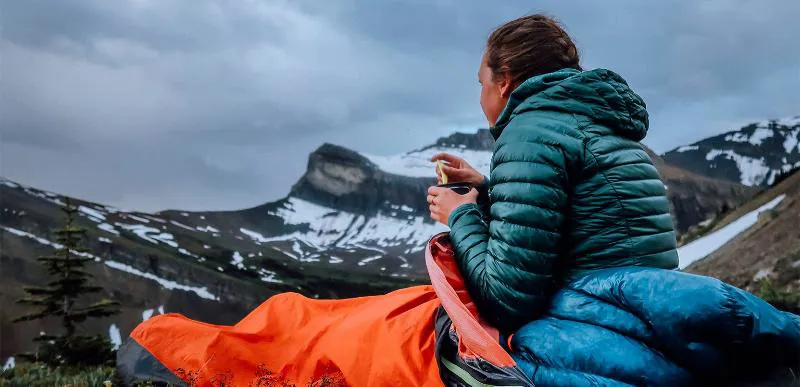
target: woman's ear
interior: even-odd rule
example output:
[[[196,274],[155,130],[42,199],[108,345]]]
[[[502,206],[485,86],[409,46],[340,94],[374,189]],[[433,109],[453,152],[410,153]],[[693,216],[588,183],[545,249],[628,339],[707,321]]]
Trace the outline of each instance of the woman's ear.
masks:
[[[502,98],[506,99],[510,98],[510,94],[513,92],[514,88],[512,84],[511,77],[505,74],[503,76],[496,80],[496,85],[499,89],[499,93]]]

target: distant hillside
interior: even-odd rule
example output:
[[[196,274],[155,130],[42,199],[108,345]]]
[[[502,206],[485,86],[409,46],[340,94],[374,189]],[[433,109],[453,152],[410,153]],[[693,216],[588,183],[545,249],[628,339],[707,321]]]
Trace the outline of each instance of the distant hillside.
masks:
[[[733,209],[760,191],[759,187],[749,187],[733,182],[715,179],[692,172],[666,163],[663,158],[647,149],[667,187],[667,191],[679,236],[686,232],[690,227],[706,220],[728,209]]]
[[[708,138],[692,144],[679,147],[663,155],[664,160],[669,164],[707,177],[739,183],[749,186],[770,186],[778,176],[800,166],[800,116],[791,118],[764,121],[748,125],[743,128]]]
[[[779,288],[800,294],[800,227],[796,224],[800,218],[800,172],[796,172],[772,188],[759,195],[713,224],[710,230],[702,237],[682,248],[682,259],[692,253],[699,260],[688,266],[687,271],[716,277],[739,286],[753,290],[757,281],[768,278]],[[717,249],[712,249],[720,240],[724,240],[724,244]],[[696,254],[698,250],[704,253]]]

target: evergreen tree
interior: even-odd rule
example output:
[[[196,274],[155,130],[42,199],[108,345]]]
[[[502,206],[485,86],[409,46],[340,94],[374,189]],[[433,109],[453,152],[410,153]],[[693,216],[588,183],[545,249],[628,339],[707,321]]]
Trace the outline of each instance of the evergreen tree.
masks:
[[[117,302],[106,299],[87,305],[81,305],[82,298],[90,294],[100,292],[103,288],[90,284],[91,274],[85,271],[85,264],[95,259],[80,244],[87,231],[75,225],[76,209],[67,198],[66,204],[62,209],[66,215],[66,224],[55,232],[58,244],[56,251],[51,255],[42,256],[37,259],[46,267],[52,280],[44,286],[24,288],[27,296],[16,302],[32,306],[37,310],[13,320],[18,322],[52,318],[60,319],[63,330],[59,335],[42,335],[34,340],[40,344],[36,354],[22,354],[21,357],[33,361],[41,361],[53,366],[62,365],[72,365],[81,366],[107,364],[113,360],[113,350],[110,342],[102,335],[89,336],[77,334],[78,324],[90,318],[106,317],[119,313]]]

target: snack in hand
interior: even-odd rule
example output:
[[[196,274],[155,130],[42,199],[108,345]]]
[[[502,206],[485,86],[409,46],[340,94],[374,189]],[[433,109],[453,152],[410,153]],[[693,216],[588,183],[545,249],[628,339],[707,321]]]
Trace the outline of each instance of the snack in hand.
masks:
[[[447,184],[448,182],[448,177],[443,170],[443,167],[444,163],[441,159],[436,161],[438,169],[441,175],[441,184]]]

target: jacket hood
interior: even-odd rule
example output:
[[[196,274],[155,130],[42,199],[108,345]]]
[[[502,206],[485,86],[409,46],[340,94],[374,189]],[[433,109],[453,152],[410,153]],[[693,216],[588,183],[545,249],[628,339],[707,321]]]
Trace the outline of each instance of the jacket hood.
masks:
[[[645,101],[633,91],[622,77],[614,72],[606,69],[599,69],[584,71],[573,69],[563,69],[558,71],[529,78],[517,87],[512,93],[506,106],[491,131],[496,139],[503,129],[514,116],[530,110],[554,110],[586,116],[594,122],[612,129],[617,135],[635,141],[640,141],[645,138],[649,125],[649,121]]]

